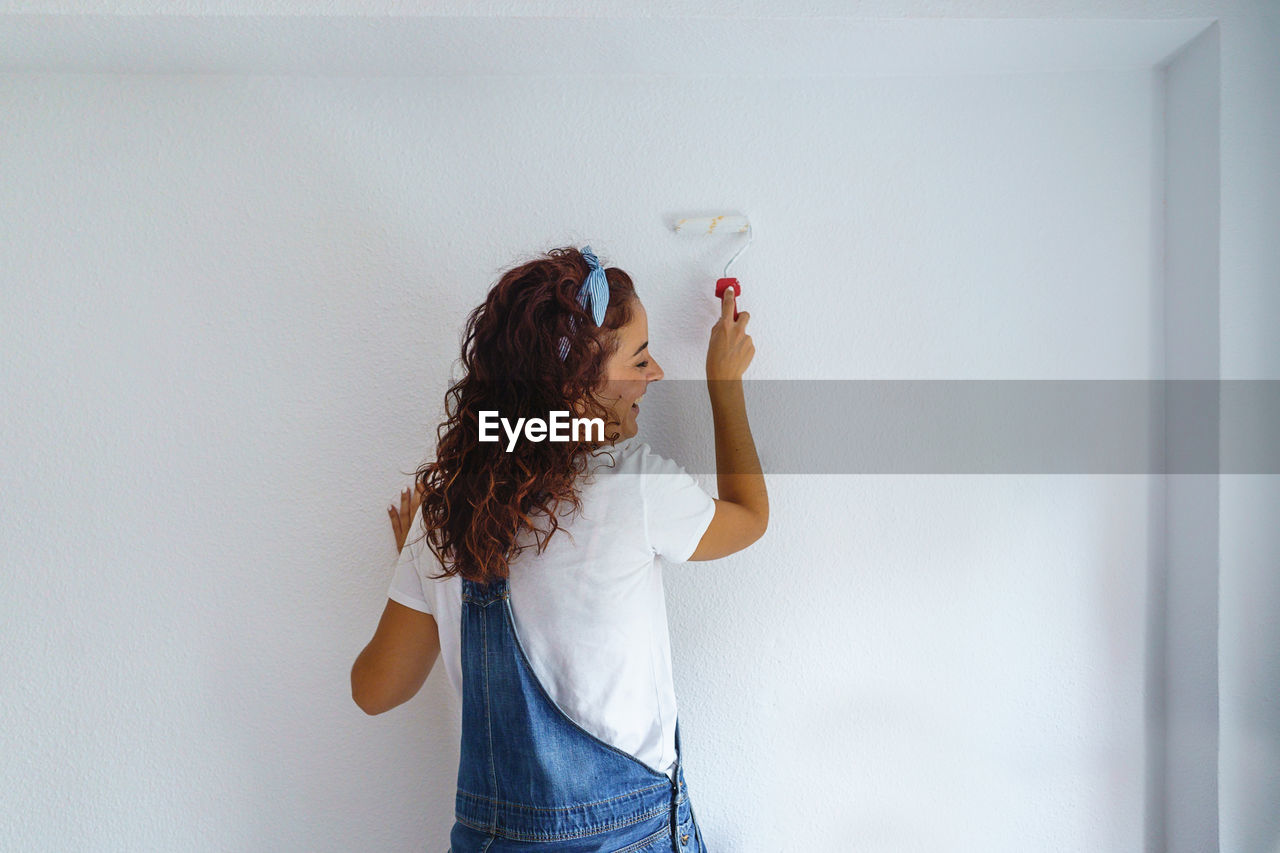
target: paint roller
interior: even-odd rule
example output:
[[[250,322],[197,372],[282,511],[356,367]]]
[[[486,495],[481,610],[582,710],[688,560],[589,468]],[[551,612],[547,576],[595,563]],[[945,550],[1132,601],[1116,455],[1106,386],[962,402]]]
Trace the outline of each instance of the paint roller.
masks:
[[[732,287],[735,293],[735,305],[734,320],[738,318],[736,302],[742,291],[738,279],[728,277],[728,268],[746,248],[750,244],[752,236],[751,227],[747,217],[734,215],[718,215],[720,216],[693,218],[681,218],[676,221],[674,227],[677,233],[700,237],[722,234],[747,233],[748,241],[726,263],[722,277],[717,280],[715,290],[716,300],[721,300],[726,287]]]

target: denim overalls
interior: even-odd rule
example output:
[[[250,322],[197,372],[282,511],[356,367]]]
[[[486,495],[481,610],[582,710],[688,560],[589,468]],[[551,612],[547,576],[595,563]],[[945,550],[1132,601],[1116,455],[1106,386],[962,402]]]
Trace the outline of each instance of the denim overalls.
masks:
[[[463,675],[462,730],[454,824],[450,837],[450,853],[556,851],[567,853],[706,853],[682,774],[678,722],[676,728],[676,781],[582,729],[555,704],[536,677],[516,637],[506,579],[483,586],[462,577],[461,664]]]

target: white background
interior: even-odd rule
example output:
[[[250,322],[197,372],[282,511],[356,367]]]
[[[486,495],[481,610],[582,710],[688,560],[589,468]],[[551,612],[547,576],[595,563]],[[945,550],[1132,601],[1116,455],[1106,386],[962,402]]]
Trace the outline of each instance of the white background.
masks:
[[[0,88],[0,336],[4,501],[0,504],[5,590],[0,848],[8,849],[445,850],[452,815],[460,706],[439,665],[415,700],[372,719],[350,701],[348,669],[378,622],[394,556],[386,508],[431,449],[464,317],[505,269],[556,245],[586,245],[633,276],[649,314],[651,348],[671,379],[701,380],[713,281],[740,242],[675,236],[674,216],[728,211],[750,215],[755,240],[735,264],[758,353],[747,379],[1001,379],[1276,378],[1279,26],[1271,3],[973,3],[661,4],[654,20],[620,4],[475,4],[393,48],[395,26],[338,28],[333,50],[290,29],[309,19],[194,19],[186,41],[148,11],[202,13],[201,4],[128,4],[87,30],[69,18],[23,19],[19,11],[61,12],[60,4],[4,4]],[[1276,476],[1079,476],[770,476],[771,530],[755,547],[725,560],[666,567],[686,778],[711,850],[1028,851],[1279,850]],[[694,470],[712,469],[712,422],[645,408],[640,437]],[[237,4],[237,13],[301,12],[306,4]],[[517,14],[579,16],[580,20],[515,22]],[[793,418],[762,403],[753,420]]]

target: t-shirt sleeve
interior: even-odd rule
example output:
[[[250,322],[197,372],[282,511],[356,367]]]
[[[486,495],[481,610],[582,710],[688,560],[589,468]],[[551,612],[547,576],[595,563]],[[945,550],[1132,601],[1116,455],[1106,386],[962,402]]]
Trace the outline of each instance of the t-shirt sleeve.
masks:
[[[417,570],[416,559],[418,551],[426,547],[426,541],[407,543],[401,551],[395,569],[394,576],[387,594],[390,599],[407,607],[426,613],[433,613],[424,591],[422,579]]]
[[[654,452],[646,444],[641,446],[641,488],[643,496],[646,533],[650,546],[654,552],[673,562],[685,562],[692,555],[715,514],[714,500],[684,468],[677,463]]]

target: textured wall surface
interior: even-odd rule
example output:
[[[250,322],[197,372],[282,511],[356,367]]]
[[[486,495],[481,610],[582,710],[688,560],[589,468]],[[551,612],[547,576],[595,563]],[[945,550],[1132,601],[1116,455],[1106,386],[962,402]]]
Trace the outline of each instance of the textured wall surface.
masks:
[[[372,77],[17,73],[1,76],[0,293],[5,501],[0,506],[5,573],[3,722],[3,849],[445,850],[452,814],[459,705],[439,665],[415,700],[368,718],[350,701],[348,672],[381,613],[394,555],[385,508],[432,446],[464,316],[504,269],[554,245],[587,245],[635,278],[668,380],[701,380],[714,281],[737,242],[690,242],[669,231],[672,216],[728,209],[748,214],[759,230],[736,265],[758,352],[747,378],[1132,379],[1164,376],[1163,73],[1153,69],[1097,70],[872,77]],[[723,561],[666,567],[676,684],[690,790],[712,850],[1139,850],[1152,837],[1149,640],[1166,531],[1159,479],[1136,476],[770,476],[771,528],[757,546]],[[1130,3],[1116,17],[1222,18],[1221,373],[1234,378],[1274,377],[1279,188],[1275,160],[1278,28],[1263,4]],[[1276,647],[1275,476],[1221,478],[1221,850],[1274,851],[1277,792]],[[946,15],[1105,18],[1107,3],[781,4],[776,14]],[[640,437],[700,473],[714,468],[710,414],[648,408]],[[764,405],[751,409],[753,424],[797,417]]]

